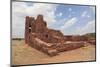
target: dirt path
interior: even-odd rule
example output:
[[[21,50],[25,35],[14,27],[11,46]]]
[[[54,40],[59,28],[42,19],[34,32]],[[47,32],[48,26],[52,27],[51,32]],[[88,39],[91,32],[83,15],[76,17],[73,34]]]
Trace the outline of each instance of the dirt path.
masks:
[[[95,60],[95,46],[91,45],[77,49],[69,51],[63,52],[56,56],[52,57],[49,56],[45,54],[44,53],[37,50],[33,48],[32,48],[24,43],[24,40],[19,41],[17,40],[13,40],[12,43],[12,63],[16,65],[20,65],[33,64],[39,64],[50,63],[54,63],[67,62],[82,61],[88,61]]]

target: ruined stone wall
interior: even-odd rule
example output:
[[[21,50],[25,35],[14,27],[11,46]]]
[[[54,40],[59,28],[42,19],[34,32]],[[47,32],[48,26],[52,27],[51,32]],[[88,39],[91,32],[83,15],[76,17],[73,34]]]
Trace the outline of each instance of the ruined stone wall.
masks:
[[[38,18],[34,21],[32,29],[33,29],[35,33],[44,33],[46,31],[47,27],[46,28],[47,25],[45,21],[44,22],[43,17],[44,16],[40,15],[36,17]]]
[[[86,41],[89,39],[83,36],[65,36],[62,34],[63,33],[58,30],[55,30],[47,28],[47,25],[45,21],[44,20],[42,15],[38,15],[36,20],[35,18],[34,20],[34,17],[31,17],[27,16],[26,18],[25,31],[25,42],[28,43],[29,39],[29,34],[31,33],[35,33],[37,37],[46,42],[50,43],[54,43],[68,41]],[[31,35],[30,37],[32,37]]]
[[[26,16],[25,27],[25,43],[28,44],[29,42],[29,34],[30,34],[32,30],[31,26],[32,28],[32,22],[36,21],[34,19],[34,17],[32,17]]]
[[[29,22],[29,16],[26,16],[25,29],[25,43],[27,44],[28,43],[29,35],[29,24],[30,20]]]
[[[33,18],[35,17],[31,17],[27,16],[26,18],[25,27],[25,43],[31,46],[32,47],[33,47],[50,55],[55,55],[59,52],[70,50],[75,49],[81,47],[85,46],[84,45],[84,42],[78,42],[79,41],[86,41],[87,39],[86,37],[76,36],[64,36],[59,30],[55,30],[47,28],[47,25],[45,21],[44,20],[42,15],[38,15],[36,19]],[[66,43],[66,41],[71,41],[70,43]],[[77,42],[73,42],[73,41],[77,41]],[[94,43],[93,41],[92,43]]]
[[[82,36],[66,36],[64,37],[66,41],[88,41],[88,37]]]
[[[51,29],[48,29],[47,26],[46,22],[44,20],[42,15],[38,15],[36,20],[32,17],[28,17],[27,15],[26,19],[25,30],[25,42],[28,43],[29,39],[29,34],[31,33],[35,33],[37,36],[39,38],[46,42],[50,43],[59,42],[63,39],[63,35],[60,31]],[[30,37],[32,37],[31,35]]]

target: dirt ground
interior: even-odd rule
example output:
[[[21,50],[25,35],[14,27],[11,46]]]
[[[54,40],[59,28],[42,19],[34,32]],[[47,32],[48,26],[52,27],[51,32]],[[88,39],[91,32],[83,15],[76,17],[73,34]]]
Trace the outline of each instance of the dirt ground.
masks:
[[[60,54],[56,56],[51,57],[42,52],[39,51],[31,47],[24,43],[24,40],[12,40],[12,64],[15,65],[20,65],[35,64],[39,64],[54,63],[69,62],[84,61],[94,61],[95,59],[95,46],[93,45],[89,45],[85,47],[79,48],[74,50],[62,52]]]

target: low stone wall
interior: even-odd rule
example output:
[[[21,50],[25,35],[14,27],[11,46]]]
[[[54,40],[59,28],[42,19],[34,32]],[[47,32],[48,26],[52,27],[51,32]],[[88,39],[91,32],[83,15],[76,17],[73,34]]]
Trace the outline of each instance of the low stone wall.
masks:
[[[51,56],[54,56],[58,54],[57,50],[52,48],[53,44],[51,43],[47,43],[37,38],[35,38],[31,37],[33,38],[29,41],[31,41],[29,45],[32,47],[37,49]]]
[[[96,45],[96,41],[94,40],[91,40],[87,41],[87,42],[93,45]]]
[[[82,47],[84,47],[84,42],[77,42],[63,43],[47,43],[42,40],[38,38],[33,35],[34,36],[30,38],[30,46],[35,48],[51,56],[55,56],[56,55],[60,52],[71,50],[76,49]]]
[[[88,37],[82,36],[64,36],[65,40],[68,41],[88,41]]]
[[[59,52],[67,51],[75,49],[82,47],[84,47],[84,42],[69,42],[71,43],[61,44],[57,44],[54,46],[52,47],[55,49]]]

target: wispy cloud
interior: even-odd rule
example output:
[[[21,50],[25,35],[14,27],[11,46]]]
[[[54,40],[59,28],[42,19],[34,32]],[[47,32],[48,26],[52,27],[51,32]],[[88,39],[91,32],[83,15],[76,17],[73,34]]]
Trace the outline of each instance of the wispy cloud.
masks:
[[[38,14],[42,14],[44,16],[44,20],[48,23],[48,26],[52,24],[54,22],[56,22],[54,13],[56,9],[56,6],[58,5],[52,4],[46,4],[38,3],[34,3],[30,6],[26,5],[28,4],[24,2],[13,2],[12,5],[13,6],[12,10],[13,14],[12,12],[12,18],[13,16],[12,20],[13,24],[12,22],[12,29],[13,27],[12,32],[14,37],[20,37],[20,36],[24,37],[23,33],[24,35],[24,32],[19,32],[23,30],[24,30],[24,25],[25,27],[24,23],[25,25],[25,16],[28,16],[26,15],[30,16],[34,16],[36,19],[36,17]]]
[[[95,7],[90,7],[93,11],[95,14]]]
[[[93,21],[86,22],[88,23],[82,27],[78,27],[76,31],[74,32],[77,34],[84,35],[82,34],[90,33],[94,33],[95,31],[95,20],[91,20]]]
[[[87,12],[85,11],[80,15],[83,17],[85,17],[87,14]]]
[[[60,16],[59,17],[63,15],[61,12],[56,16]]]
[[[64,25],[60,27],[62,31],[63,30],[66,29],[72,26],[73,25],[75,25],[73,24],[77,22],[77,18],[75,17],[72,18],[66,21]]]
[[[67,9],[70,11],[72,11],[72,8]]]
[[[80,34],[90,33],[91,32],[95,32],[95,20],[91,20],[93,21],[89,21],[88,24],[83,27],[80,32],[82,33]]]
[[[62,5],[64,6],[57,4],[51,4],[41,3],[37,3],[21,2],[12,2],[12,37],[24,37],[25,27],[25,17],[28,16],[32,16],[36,18],[38,14],[42,14],[44,16],[44,20],[47,22],[47,26],[50,28],[57,29],[57,30],[61,30],[65,35],[69,34],[71,35],[75,35],[79,34],[79,35],[87,33],[95,32],[95,20],[94,16],[95,12],[95,7],[88,7],[84,6],[86,7],[80,6],[78,7],[77,5],[77,7],[73,5],[74,6]],[[77,25],[77,27],[74,26]],[[66,6],[68,7],[65,7]]]

